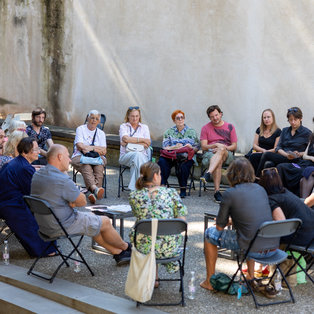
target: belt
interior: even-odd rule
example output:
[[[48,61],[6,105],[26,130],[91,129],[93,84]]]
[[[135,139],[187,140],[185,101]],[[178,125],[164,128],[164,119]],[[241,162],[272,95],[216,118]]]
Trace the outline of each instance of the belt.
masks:
[[[275,248],[273,249],[268,249],[257,252],[257,253],[262,254],[266,254],[270,252],[276,251],[278,249]]]

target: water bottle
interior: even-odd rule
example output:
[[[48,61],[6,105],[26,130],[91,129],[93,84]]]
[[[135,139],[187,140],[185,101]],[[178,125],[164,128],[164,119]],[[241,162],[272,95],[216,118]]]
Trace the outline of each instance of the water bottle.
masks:
[[[274,281],[274,285],[275,289],[278,293],[276,294],[280,294],[280,292],[282,289],[282,277],[279,270],[277,268]]]
[[[6,241],[4,241],[3,257],[3,260],[5,265],[9,265],[9,249],[8,242]]]
[[[195,299],[196,286],[195,285],[195,272],[193,271],[191,271],[190,277],[188,285],[189,294],[188,292],[188,298],[191,300]]]
[[[74,272],[78,273],[79,272],[81,271],[81,264],[80,262],[75,260],[74,263]],[[78,253],[76,253],[75,256],[76,259],[80,258],[79,257]]]

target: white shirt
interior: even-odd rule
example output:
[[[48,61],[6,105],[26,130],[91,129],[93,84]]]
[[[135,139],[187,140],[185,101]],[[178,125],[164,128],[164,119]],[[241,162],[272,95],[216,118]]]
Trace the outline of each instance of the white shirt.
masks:
[[[139,124],[137,129],[135,133],[134,134],[135,128],[134,130],[129,122],[128,122],[120,125],[119,134],[120,138],[120,142],[122,142],[123,135],[124,136],[131,136],[137,138],[137,137],[142,138],[150,139],[150,134],[148,126],[144,124],[140,123]],[[124,155],[126,152],[126,147],[121,145],[120,146],[120,157]],[[143,154],[147,155],[147,154],[146,150],[144,150]]]
[[[98,128],[92,131],[88,129],[87,124],[86,124],[79,126],[76,130],[76,134],[74,144],[74,151],[72,157],[72,158],[76,156],[82,155],[80,151],[77,149],[76,144],[78,143],[82,143],[85,145],[91,145],[92,143],[95,132],[97,129],[96,137],[95,136],[94,146],[97,146],[106,147],[106,136],[104,132]]]

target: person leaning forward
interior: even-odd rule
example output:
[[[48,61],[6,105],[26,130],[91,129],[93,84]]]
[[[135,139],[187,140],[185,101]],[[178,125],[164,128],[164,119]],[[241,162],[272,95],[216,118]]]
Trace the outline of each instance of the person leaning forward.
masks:
[[[205,152],[202,160],[203,166],[208,167],[208,168],[203,177],[199,178],[205,183],[210,181],[211,175],[214,183],[215,194],[214,195],[216,202],[221,202],[222,196],[219,190],[221,179],[221,169],[223,165],[228,165],[234,160],[234,152],[237,147],[237,137],[235,129],[233,125],[222,120],[223,113],[218,105],[211,105],[206,111],[210,121],[209,123],[202,127],[200,137],[202,150]]]
[[[31,195],[39,198],[48,201],[53,211],[69,234],[83,234],[92,237],[100,245],[110,251],[113,255],[118,265],[129,262],[131,253],[131,244],[124,241],[113,227],[108,217],[95,215],[94,213],[77,211],[74,207],[81,207],[86,205],[86,198],[84,194],[80,192],[75,184],[67,174],[70,160],[67,148],[62,145],[54,144],[49,150],[47,156],[48,165],[34,174],[31,186]],[[51,237],[59,236],[63,234],[62,230],[54,220],[48,220],[34,214],[40,229],[43,233]]]
[[[93,205],[96,201],[96,199],[101,199],[104,194],[104,189],[102,185],[104,173],[104,166],[106,163],[106,159],[104,155],[106,154],[106,136],[104,132],[97,127],[100,121],[101,114],[96,110],[91,110],[88,115],[87,124],[82,125],[77,128],[74,144],[74,151],[72,157],[72,164],[74,168],[81,172],[87,189],[91,192],[88,197],[88,198]],[[81,156],[90,152],[94,152],[98,153],[104,163],[96,165],[81,163]]]

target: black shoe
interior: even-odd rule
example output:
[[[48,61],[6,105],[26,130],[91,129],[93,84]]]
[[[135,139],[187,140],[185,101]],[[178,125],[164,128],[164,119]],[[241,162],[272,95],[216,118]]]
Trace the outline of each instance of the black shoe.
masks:
[[[201,181],[205,184],[207,183],[205,182],[210,182],[211,178],[211,176],[210,172],[205,172],[203,176],[201,177],[200,178]]]
[[[131,254],[131,247],[132,247],[130,243],[128,243],[128,248],[125,250],[124,250],[119,254],[112,255],[115,260],[118,266],[125,265],[123,264],[128,264],[130,262]]]
[[[218,204],[219,203],[222,201],[222,193],[221,195],[220,191],[216,191],[214,195],[215,200]]]
[[[185,198],[186,196],[186,188],[180,188],[180,196],[181,198]]]

